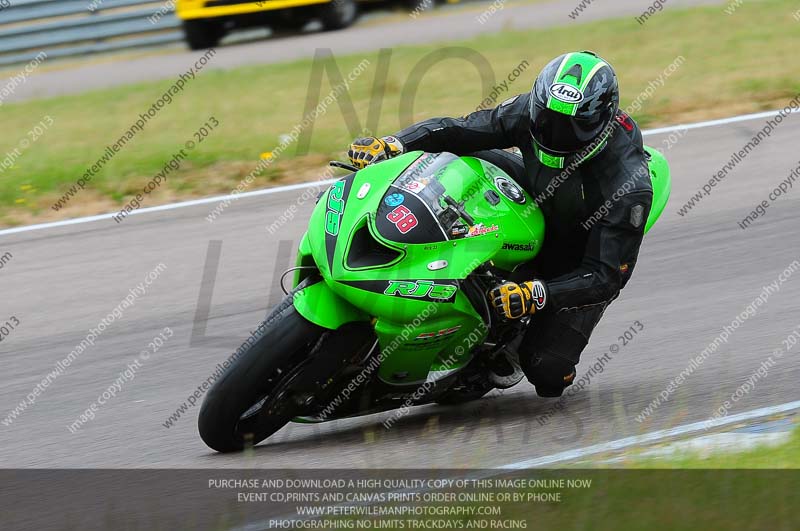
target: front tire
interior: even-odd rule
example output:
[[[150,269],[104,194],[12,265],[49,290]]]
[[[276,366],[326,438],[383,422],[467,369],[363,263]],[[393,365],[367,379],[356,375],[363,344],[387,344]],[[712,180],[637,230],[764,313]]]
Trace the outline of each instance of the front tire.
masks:
[[[349,26],[355,21],[358,11],[356,0],[334,0],[324,4],[319,7],[318,14],[324,30],[329,31],[343,29]]]
[[[292,304],[294,291],[280,306],[267,317],[262,333],[251,345],[245,347],[242,353],[227,369],[206,396],[199,413],[198,426],[201,438],[209,447],[219,452],[235,452],[256,444],[278,431],[294,417],[296,405],[291,399],[281,394],[282,387],[293,374],[301,368],[308,354],[324,334],[326,330],[308,321],[298,313]]]

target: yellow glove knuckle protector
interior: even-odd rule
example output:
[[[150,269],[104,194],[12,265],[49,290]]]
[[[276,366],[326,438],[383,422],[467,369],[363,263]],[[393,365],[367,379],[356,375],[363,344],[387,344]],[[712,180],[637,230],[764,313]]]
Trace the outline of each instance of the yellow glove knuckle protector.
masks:
[[[546,303],[546,290],[542,281],[531,281],[520,284],[508,282],[494,288],[489,293],[490,302],[497,312],[509,319],[518,319],[526,315],[532,314],[539,310],[543,309]]]
[[[402,145],[399,140],[394,137],[379,138],[373,137],[356,138],[352,143],[348,151],[348,157],[355,167],[362,169],[374,162],[378,162],[395,156],[403,152]]]

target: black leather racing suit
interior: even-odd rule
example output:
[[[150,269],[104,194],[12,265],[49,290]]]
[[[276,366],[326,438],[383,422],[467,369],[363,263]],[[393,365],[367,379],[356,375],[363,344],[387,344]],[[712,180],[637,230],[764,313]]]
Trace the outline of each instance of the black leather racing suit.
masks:
[[[549,168],[540,163],[533,150],[528,107],[528,94],[508,99],[494,109],[481,110],[462,118],[434,118],[420,122],[396,134],[407,151],[419,150],[479,156],[504,169],[534,198],[545,216],[545,238],[542,251],[518,280],[543,279],[548,287],[549,297],[545,310],[536,314],[519,348],[521,366],[541,396],[559,396],[572,381],[579,358],[604,310],[626,284],[634,269],[652,201],[652,189],[640,129],[628,115],[619,112],[607,146],[592,158],[576,167],[564,170]],[[522,158],[501,150],[512,147],[520,148]]]

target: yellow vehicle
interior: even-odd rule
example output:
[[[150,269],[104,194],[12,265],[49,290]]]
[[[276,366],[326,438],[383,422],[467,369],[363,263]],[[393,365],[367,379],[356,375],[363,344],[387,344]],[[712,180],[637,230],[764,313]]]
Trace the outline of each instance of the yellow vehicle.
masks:
[[[319,19],[324,30],[334,30],[347,27],[355,20],[358,9],[356,0],[261,0],[257,1],[241,0],[177,0],[176,11],[177,15],[182,21],[185,39],[189,47],[194,50],[214,47],[224,35],[233,29],[258,26],[268,26],[274,29],[301,29],[310,19]]]

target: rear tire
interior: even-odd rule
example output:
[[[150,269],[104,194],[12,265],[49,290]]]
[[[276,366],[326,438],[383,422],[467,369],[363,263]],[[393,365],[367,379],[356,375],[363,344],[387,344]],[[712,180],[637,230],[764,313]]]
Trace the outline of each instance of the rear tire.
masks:
[[[191,20],[184,20],[182,24],[185,40],[191,50],[201,50],[215,47],[222,38],[224,31],[220,23],[216,21],[203,19],[195,19]]]
[[[339,30],[350,26],[357,19],[358,8],[356,0],[334,0],[319,6],[318,15],[325,31]]]
[[[226,370],[210,390],[203,403],[199,414],[198,425],[201,438],[209,447],[219,452],[235,452],[256,444],[278,431],[295,416],[296,404],[280,395],[282,386],[303,363],[316,344],[325,333],[325,329],[308,321],[299,314],[292,303],[294,291],[267,318],[263,332]],[[249,412],[259,405],[253,413]]]

